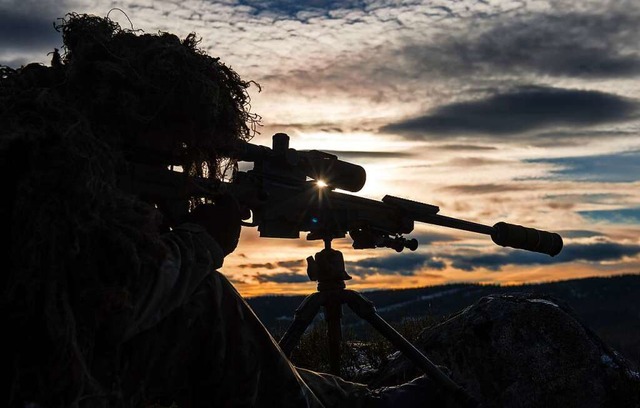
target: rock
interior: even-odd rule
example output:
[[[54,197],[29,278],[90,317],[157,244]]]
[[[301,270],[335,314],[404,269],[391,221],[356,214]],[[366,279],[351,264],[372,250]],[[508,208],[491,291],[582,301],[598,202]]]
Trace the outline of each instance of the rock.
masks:
[[[485,407],[640,407],[640,376],[623,357],[606,345],[588,328],[583,325],[569,307],[550,297],[528,294],[487,296],[442,323],[423,330],[415,344],[436,364],[446,366],[451,372],[452,379],[465,388]],[[402,383],[420,374],[406,358],[398,353],[380,372],[371,386],[388,385]]]

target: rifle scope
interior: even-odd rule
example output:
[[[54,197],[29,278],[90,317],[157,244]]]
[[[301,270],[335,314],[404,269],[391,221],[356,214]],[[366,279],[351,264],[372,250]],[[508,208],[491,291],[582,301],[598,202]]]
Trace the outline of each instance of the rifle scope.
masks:
[[[272,176],[280,175],[288,179],[294,178],[299,182],[304,182],[307,177],[317,181],[323,181],[330,189],[337,188],[352,192],[360,191],[366,182],[366,172],[362,166],[340,160],[335,155],[317,150],[299,151],[289,147],[289,136],[283,133],[278,133],[273,136],[273,148],[244,142],[240,142],[234,145],[227,154],[231,157],[242,161],[255,162],[254,169]]]
[[[405,248],[415,250],[415,241],[402,238],[401,234],[410,233],[416,221],[489,235],[495,244],[555,256],[563,249],[562,237],[555,233],[503,222],[490,226],[438,214],[439,208],[433,205],[387,195],[382,199],[382,203],[359,197],[331,191],[335,188],[357,193],[364,185],[366,180],[366,171],[360,166],[340,160],[335,155],[317,150],[298,151],[289,147],[289,136],[283,133],[273,135],[273,148],[243,142],[238,143],[226,154],[239,160],[254,162],[254,168],[249,172],[258,176],[261,187],[269,191],[267,202],[268,211],[261,211],[259,226],[260,236],[298,239],[300,231],[310,231],[309,239],[343,236],[348,231],[354,240],[354,248],[360,249],[384,246],[400,251]],[[327,183],[329,189],[321,194],[306,189],[307,178]]]

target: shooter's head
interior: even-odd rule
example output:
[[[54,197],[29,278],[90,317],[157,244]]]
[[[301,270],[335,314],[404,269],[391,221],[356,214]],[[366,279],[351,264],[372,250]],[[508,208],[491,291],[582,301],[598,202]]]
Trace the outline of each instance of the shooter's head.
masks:
[[[197,47],[199,41],[193,33],[181,41],[177,36],[167,33],[152,35],[125,30],[111,20],[94,16],[70,14],[60,25],[66,50],[60,69],[65,71],[65,91],[69,99],[76,101],[75,106],[89,119],[95,135],[122,151],[129,160],[164,165],[181,165],[195,172],[204,168],[217,169],[220,150],[238,140],[249,140],[259,118],[249,112],[248,82],[243,81],[234,71],[215,58],[206,54]]]

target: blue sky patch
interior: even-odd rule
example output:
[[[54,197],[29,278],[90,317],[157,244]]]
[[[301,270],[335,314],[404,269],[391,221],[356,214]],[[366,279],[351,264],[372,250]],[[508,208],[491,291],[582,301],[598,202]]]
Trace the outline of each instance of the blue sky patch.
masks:
[[[273,13],[287,17],[294,18],[299,18],[309,13],[313,15],[324,15],[330,11],[344,9],[362,9],[365,2],[356,0],[315,0],[309,1],[287,0],[271,0],[253,1],[241,0],[238,4],[249,6],[254,9],[256,14],[266,12]]]
[[[558,168],[551,171],[550,174],[552,178],[565,179],[577,181],[608,182],[632,182],[640,180],[640,151],[632,151],[619,153],[602,155],[575,157],[568,157],[548,159],[540,159],[528,160],[528,162],[537,163],[546,163],[558,166]]]
[[[640,223],[640,206],[635,208],[627,208],[615,210],[604,210],[582,211],[579,212],[580,215],[591,221],[598,222],[605,222],[615,224],[635,224]]]

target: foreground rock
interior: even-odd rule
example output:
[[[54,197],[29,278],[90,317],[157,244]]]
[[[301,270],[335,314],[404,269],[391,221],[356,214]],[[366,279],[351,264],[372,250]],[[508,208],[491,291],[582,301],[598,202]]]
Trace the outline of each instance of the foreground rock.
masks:
[[[572,311],[560,302],[551,298],[523,294],[515,296],[510,295],[488,296],[439,325],[424,330],[415,344],[435,363],[450,368],[453,379],[464,387],[486,407],[640,407],[640,376],[625,359],[602,342],[597,336],[581,323]],[[419,374],[403,356],[396,355],[378,375],[372,385],[377,386],[401,383]]]

